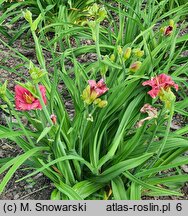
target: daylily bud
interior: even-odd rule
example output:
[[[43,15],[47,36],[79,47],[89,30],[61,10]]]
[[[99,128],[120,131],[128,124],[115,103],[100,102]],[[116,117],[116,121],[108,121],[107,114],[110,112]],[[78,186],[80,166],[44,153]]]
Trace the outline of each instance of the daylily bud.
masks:
[[[100,108],[105,108],[103,107],[107,106],[107,101],[106,100],[102,100],[99,98],[95,99],[95,100],[96,101],[92,102]]]
[[[0,88],[0,96],[2,96],[6,95],[7,83],[9,82],[6,80],[2,86]]]
[[[166,89],[168,90],[164,90],[162,91],[163,93],[159,95],[161,101],[164,102],[165,106],[166,109],[169,110],[170,110],[172,104],[176,99],[176,97],[173,92],[172,92],[170,88]]]
[[[99,9],[99,8],[98,4],[94,3],[91,7],[91,9],[90,9],[92,13],[93,14],[97,14],[97,13]]]
[[[57,120],[57,119],[56,115],[52,114],[50,117],[54,125],[56,124]]]
[[[175,27],[174,26],[174,20],[170,19],[169,22],[169,26]]]
[[[162,27],[161,26],[160,31],[163,35],[165,30],[165,29],[166,28]]]
[[[122,51],[123,53],[121,46],[118,46],[117,49],[119,55],[122,55]]]
[[[91,91],[90,96],[90,100],[93,101],[97,98],[98,95],[96,91]]]
[[[83,91],[82,95],[81,96],[85,103],[89,105],[90,104],[93,102],[90,97],[90,86],[88,85]]]
[[[115,60],[115,55],[113,53],[110,57],[110,59],[113,63]]]
[[[124,61],[125,60],[126,60],[130,58],[131,52],[132,51],[130,47],[128,47],[123,54]]]
[[[100,103],[102,100],[100,98],[96,98],[98,99],[95,99],[93,103],[96,105]]]
[[[105,100],[101,100],[103,101],[99,102],[97,106],[100,108],[103,108],[107,106],[108,102]]]
[[[42,17],[41,14],[37,17],[37,18],[31,25],[31,29],[32,31],[36,31],[37,28],[39,23],[40,22]]]
[[[140,61],[135,61],[137,62],[132,63],[129,68],[131,72],[135,72],[139,70],[142,64]]]
[[[107,14],[107,12],[104,7],[103,7],[99,9],[98,15],[98,19],[96,19],[100,22],[101,22],[106,18]]]
[[[0,98],[2,98],[2,100],[6,102],[8,104],[10,104],[11,103],[9,99],[7,98],[6,93],[7,85],[8,81],[6,80],[2,86],[0,88]]]
[[[46,72],[45,72],[37,67],[36,67],[31,63],[30,62],[30,67],[29,72],[34,83],[36,83],[40,82],[41,78],[48,73]]]
[[[144,51],[141,50],[137,48],[138,49],[134,49],[133,52],[136,57],[140,58],[144,55]]]
[[[27,12],[23,12],[24,17],[30,24],[31,25],[33,21],[32,20],[32,13],[28,10],[25,11]]]

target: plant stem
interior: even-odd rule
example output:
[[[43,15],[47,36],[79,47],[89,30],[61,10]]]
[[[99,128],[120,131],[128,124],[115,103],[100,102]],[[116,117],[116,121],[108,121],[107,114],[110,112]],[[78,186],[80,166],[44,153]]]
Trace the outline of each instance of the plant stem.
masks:
[[[38,94],[40,103],[41,103],[42,109],[46,118],[46,119],[50,125],[51,127],[53,124],[53,123],[51,119],[45,104],[44,103],[40,90],[38,84],[35,85],[35,86]]]
[[[159,165],[155,163],[160,159],[160,155],[162,154],[164,148],[167,141],[170,130],[171,122],[173,117],[174,111],[174,102],[172,102],[170,110],[170,112],[168,120],[167,126],[164,137],[163,141],[159,147],[159,150],[158,150],[155,160],[151,163],[153,164],[149,166],[151,167],[152,166],[156,166]]]
[[[172,102],[170,110],[170,112],[168,120],[167,127],[165,132],[165,136],[161,145],[159,149],[157,154],[157,158],[159,158],[165,146],[168,136],[168,135],[170,131],[171,122],[173,117],[174,111],[174,102]]]
[[[100,23],[96,22],[96,42],[95,40],[96,47],[96,51],[97,53],[99,66],[100,66],[100,62],[102,59],[100,50],[100,46],[99,43],[100,45],[99,40],[99,33]]]
[[[159,126],[159,121],[163,111],[163,107],[159,114],[158,119],[158,121],[154,131],[151,138],[146,150],[146,154],[147,153],[151,145],[157,131]]]

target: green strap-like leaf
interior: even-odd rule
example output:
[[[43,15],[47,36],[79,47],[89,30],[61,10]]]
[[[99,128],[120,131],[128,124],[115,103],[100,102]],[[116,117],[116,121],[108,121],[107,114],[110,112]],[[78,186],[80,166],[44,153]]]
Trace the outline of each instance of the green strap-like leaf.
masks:
[[[17,158],[15,158],[7,163],[9,164],[9,167],[12,162],[14,163],[14,164],[7,173],[0,184],[0,193],[2,193],[6,185],[16,171],[26,160],[32,156],[37,152],[41,151],[48,150],[48,147],[38,147],[34,148],[28,151]],[[5,163],[5,165],[2,168],[1,166],[0,173],[6,168],[4,167],[8,168]]]
[[[79,196],[79,194],[74,191],[71,187],[66,184],[62,182],[60,182],[60,185],[56,183],[53,184],[58,188],[59,192],[60,191],[64,194],[68,196],[70,200],[83,200],[81,196]]]
[[[106,184],[102,183],[98,183],[94,181],[90,180],[86,180],[79,182],[73,186],[73,189],[84,199],[91,195],[92,194],[96,192],[100,189]]]
[[[111,181],[113,195],[115,200],[126,200],[130,199],[128,197],[128,195],[125,189],[125,186],[121,178],[119,177],[117,177]]]
[[[107,182],[111,180],[116,177],[122,173],[127,170],[129,170],[138,166],[148,160],[153,154],[149,153],[148,153],[139,157],[123,161],[116,164],[106,170],[101,174],[96,177],[95,180],[98,182]]]
[[[51,162],[46,164],[32,173],[29,174],[22,178],[17,181],[17,182],[23,180],[36,174],[43,171],[49,167],[59,162],[65,161],[68,160],[74,160],[81,161],[83,163],[92,171],[92,168],[90,164],[81,157],[72,155],[67,155],[69,156],[64,156],[56,159],[52,161]]]
[[[52,128],[53,127],[48,127],[44,128],[44,129],[37,140],[37,143],[44,137],[49,133]]]
[[[139,185],[140,185],[145,189],[150,190],[155,192],[160,193],[160,195],[164,196],[165,195],[171,195],[182,196],[182,194],[178,192],[169,190],[162,188],[157,187],[146,183],[132,175],[130,172],[126,171],[127,172],[124,172],[125,177],[126,177],[132,181],[138,184]]]

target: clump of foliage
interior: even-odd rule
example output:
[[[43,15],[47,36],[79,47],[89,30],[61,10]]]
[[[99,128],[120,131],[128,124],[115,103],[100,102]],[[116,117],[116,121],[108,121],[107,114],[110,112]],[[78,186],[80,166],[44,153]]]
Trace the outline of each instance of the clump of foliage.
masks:
[[[9,117],[6,126],[0,125],[0,138],[6,138],[14,141],[19,147],[23,149],[24,153],[12,159],[0,160],[0,173],[7,172],[0,185],[0,192],[2,192],[16,170],[23,164],[29,161],[30,168],[33,172],[18,180],[19,181],[41,172],[53,182],[55,188],[51,195],[51,199],[133,199],[141,199],[142,195],[153,196],[161,196],[170,195],[181,196],[180,187],[187,181],[187,177],[179,167],[188,163],[188,159],[183,153],[188,150],[187,126],[172,132],[170,127],[174,114],[178,113],[187,117],[187,98],[183,84],[187,89],[187,61],[181,54],[187,47],[187,35],[179,36],[180,28],[176,25],[187,12],[188,4],[183,4],[167,12],[164,11],[169,1],[162,1],[158,4],[153,1],[138,1],[134,0],[126,1],[119,0],[114,3],[103,1],[98,4],[91,4],[87,11],[87,15],[80,24],[80,17],[73,15],[72,22],[65,22],[58,19],[48,23],[51,17],[40,8],[40,13],[35,16],[33,10],[25,9],[23,13],[16,11],[25,18],[24,25],[28,25],[34,42],[38,65],[36,65],[5,42],[0,39],[1,43],[10,48],[16,57],[20,59],[25,63],[25,67],[29,72],[30,76],[25,78],[25,82],[15,82],[15,92],[10,92],[7,88],[7,82],[1,84],[0,95],[3,102],[1,108]],[[80,63],[79,59],[83,54],[87,55],[89,53],[95,54],[97,60]],[[66,21],[71,16],[69,0],[63,7],[68,13],[62,13]],[[74,107],[74,114],[70,115],[65,103],[67,97]],[[45,59],[44,50],[48,51],[53,59],[47,64]],[[158,175],[158,172],[173,168],[170,176],[166,174]],[[66,95],[58,90],[61,84]],[[43,5],[43,1],[35,1],[36,5]],[[90,44],[84,45],[83,40],[90,40]],[[23,118],[27,118],[27,124],[23,123]],[[50,38],[49,32],[56,32]],[[21,4],[30,2],[24,1],[16,4]],[[54,5],[49,11],[55,9]],[[162,25],[161,20],[166,20]]]

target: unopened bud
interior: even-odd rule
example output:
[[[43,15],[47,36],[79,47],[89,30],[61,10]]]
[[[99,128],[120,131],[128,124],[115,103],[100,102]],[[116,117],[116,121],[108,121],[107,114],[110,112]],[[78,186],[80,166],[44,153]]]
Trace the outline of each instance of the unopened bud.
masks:
[[[0,96],[4,96],[6,93],[7,85],[8,81],[6,80],[2,86],[0,88]]]
[[[174,20],[170,19],[169,22],[169,26],[175,27],[174,26]]]
[[[103,108],[107,106],[108,102],[105,100],[101,100],[103,101],[99,102],[97,106],[100,108]]]
[[[110,59],[113,63],[115,60],[115,55],[113,53],[110,57]]]
[[[91,8],[91,10],[93,14],[97,14],[97,13],[99,9],[99,8],[98,4],[94,3]]]
[[[123,57],[125,60],[129,59],[131,54],[132,50],[129,46],[125,51],[123,55]]]
[[[135,72],[139,70],[142,64],[140,61],[137,61],[131,64],[129,69],[130,69],[131,72]]]
[[[24,17],[30,24],[31,26],[32,22],[32,13],[28,10],[25,11],[27,12],[23,12]]]
[[[137,48],[138,49],[134,49],[133,52],[136,57],[140,58],[144,55],[144,51],[141,50]]]
[[[100,100],[102,99],[99,98],[95,99],[93,103],[96,105],[100,103],[102,101]]]
[[[122,51],[123,53],[121,46],[118,46],[117,49],[119,55],[122,55]]]
[[[176,97],[173,92],[172,92],[170,88],[169,89],[165,91],[163,90],[160,96],[159,96],[161,101],[164,102],[165,106],[166,109],[169,110],[170,110],[173,103],[176,99]]]
[[[99,8],[98,17],[98,19],[96,19],[100,22],[101,22],[106,18],[107,14],[107,12],[103,6],[100,10]]]
[[[57,120],[57,119],[56,115],[52,114],[50,117],[54,125],[56,124]]]
[[[41,78],[48,73],[46,72],[45,72],[39,68],[34,66],[31,62],[30,64],[30,67],[29,72],[34,83],[36,83],[40,82]]]

